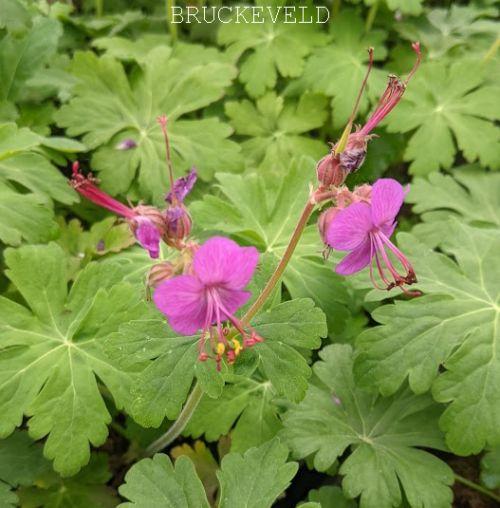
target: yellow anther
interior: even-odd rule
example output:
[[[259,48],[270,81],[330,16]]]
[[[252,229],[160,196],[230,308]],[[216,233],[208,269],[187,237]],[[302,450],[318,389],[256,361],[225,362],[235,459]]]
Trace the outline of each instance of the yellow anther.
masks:
[[[219,342],[217,345],[217,349],[216,347],[217,353],[220,357],[221,356],[224,354],[225,350],[225,345],[223,343]]]
[[[231,342],[233,346],[234,352],[236,356],[239,355],[240,351],[241,351],[242,347],[239,341],[235,339],[232,339]]]

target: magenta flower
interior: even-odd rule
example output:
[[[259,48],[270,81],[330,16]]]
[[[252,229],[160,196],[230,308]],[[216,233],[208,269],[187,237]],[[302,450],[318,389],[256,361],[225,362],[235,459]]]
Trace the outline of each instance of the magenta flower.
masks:
[[[250,346],[263,340],[252,329],[247,333],[242,323],[234,315],[237,310],[247,302],[251,295],[245,288],[253,276],[259,257],[258,251],[253,247],[241,247],[233,241],[223,237],[213,237],[205,242],[195,253],[191,270],[193,274],[177,276],[163,282],[156,288],[153,299],[158,309],[165,314],[171,327],[177,332],[184,335],[192,335],[201,330],[201,338],[199,348],[199,360],[206,360],[209,356],[206,352],[206,342],[210,338],[210,346],[219,367],[224,352],[230,364],[236,358],[242,346],[236,339],[228,340],[226,336],[229,330],[222,325],[228,320],[242,336],[243,346]]]
[[[336,267],[336,272],[342,275],[348,275],[358,272],[370,264],[370,275],[375,287],[379,288],[373,272],[373,264],[377,267],[378,273],[388,291],[397,285],[406,291],[403,286],[417,282],[415,273],[410,263],[404,255],[389,239],[397,224],[395,220],[404,200],[407,191],[396,181],[392,179],[379,179],[372,187],[370,204],[363,202],[356,202],[341,210],[335,215],[326,232],[326,239],[329,246],[334,249],[344,251],[350,251]],[[390,258],[389,250],[399,262],[405,273],[403,275],[398,272]]]
[[[75,190],[80,194],[97,205],[106,209],[124,218],[128,223],[131,230],[138,242],[144,249],[148,251],[151,258],[158,258],[159,254],[159,246],[160,240],[165,234],[167,225],[164,217],[160,210],[153,207],[140,205],[134,208],[129,207],[116,200],[95,185],[96,179],[90,174],[86,177],[79,172],[79,162],[73,163],[73,174],[70,183]]]

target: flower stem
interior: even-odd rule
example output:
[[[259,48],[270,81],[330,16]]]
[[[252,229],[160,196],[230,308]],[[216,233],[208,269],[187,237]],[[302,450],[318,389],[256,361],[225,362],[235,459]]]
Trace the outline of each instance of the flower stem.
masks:
[[[379,5],[379,4],[378,0],[370,7],[366,20],[365,25],[365,32],[367,33],[371,31],[374,22],[376,17]]]
[[[304,208],[284,253],[274,272],[266,284],[259,296],[242,318],[242,323],[247,323],[251,320],[264,304],[269,297],[281,278],[285,269],[291,258],[301,236],[303,231],[307,224],[308,220],[314,209],[315,203],[310,200],[309,199]]]
[[[96,17],[100,18],[101,17],[103,16],[103,10],[104,12],[103,5],[103,0],[95,0],[95,5]]]
[[[280,280],[286,267],[290,260],[317,202],[319,202],[331,196],[330,192],[316,195],[321,198],[313,199],[309,198],[303,210],[284,253],[278,265],[257,299],[241,319],[242,323],[248,323],[253,316],[259,311],[269,297]],[[196,383],[185,404],[179,416],[167,432],[147,447],[144,453],[145,456],[150,456],[166,447],[176,439],[183,431],[195,410],[203,395],[203,392],[198,382]]]
[[[482,486],[463,477],[455,473],[454,477],[456,481],[476,491],[481,493],[486,496],[500,503],[500,496]]]
[[[166,432],[147,447],[144,453],[144,456],[150,456],[162,450],[175,440],[182,432],[186,426],[199,403],[203,395],[203,392],[199,383],[196,383],[187,400],[178,418]]]
[[[173,11],[173,7],[175,7],[175,0],[166,0],[166,15],[167,25],[169,29],[169,32],[174,43],[177,41],[178,34],[177,29],[177,24],[173,23],[172,17]]]

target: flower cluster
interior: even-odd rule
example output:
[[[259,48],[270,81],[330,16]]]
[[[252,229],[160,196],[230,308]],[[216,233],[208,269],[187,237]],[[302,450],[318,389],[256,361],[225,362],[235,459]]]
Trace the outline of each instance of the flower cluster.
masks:
[[[364,126],[358,127],[354,133],[351,132],[356,113],[373,64],[373,49],[369,48],[369,64],[367,72],[359,92],[353,111],[346,127],[339,141],[333,145],[330,153],[319,161],[316,168],[318,181],[321,188],[325,189],[343,184],[347,176],[361,167],[365,159],[368,141],[373,137],[372,131],[392,110],[398,104],[406,89],[408,83],[420,64],[421,60],[420,44],[416,42],[411,45],[417,56],[415,63],[405,81],[394,75],[390,75],[387,86],[376,107]]]
[[[339,141],[332,148],[331,152],[318,162],[317,169],[319,191],[333,200],[335,204],[320,215],[318,222],[319,231],[328,252],[332,249],[349,252],[336,267],[336,272],[343,275],[354,274],[369,265],[371,280],[376,288],[381,288],[381,282],[388,291],[397,286],[408,294],[412,294],[404,286],[418,282],[413,268],[406,256],[389,240],[396,226],[396,217],[402,205],[407,191],[394,179],[379,179],[372,187],[366,184],[356,188],[352,191],[343,186],[346,177],[360,167],[364,161],[368,142],[373,136],[371,132],[399,102],[409,81],[419,66],[421,60],[420,43],[413,43],[412,47],[417,56],[414,66],[405,81],[390,74],[387,87],[376,107],[364,126],[357,128],[355,132],[351,133],[354,118],[373,63],[373,49],[369,50],[369,66],[350,119]],[[397,270],[391,256],[399,263],[401,270]],[[380,279],[376,280],[374,266]]]
[[[155,259],[159,258],[161,240],[179,252],[173,261],[162,261],[152,266],[148,276],[148,288],[154,289],[153,300],[158,309],[165,314],[172,329],[183,335],[192,335],[200,331],[199,358],[202,362],[212,357],[220,370],[223,357],[229,363],[233,363],[243,349],[263,341],[256,331],[238,319],[234,314],[250,299],[251,293],[245,289],[252,277],[259,259],[258,251],[253,247],[241,247],[233,241],[222,237],[212,237],[201,246],[189,238],[193,222],[184,202],[197,180],[197,174],[194,168],[185,176],[174,181],[167,127],[167,117],[161,116],[158,120],[165,138],[166,156],[170,180],[170,189],[165,199],[167,206],[164,210],[141,204],[134,207],[127,206],[101,190],[92,174],[85,176],[81,173],[78,162],[73,163],[73,173],[70,183],[77,192],[94,203],[118,215],[126,221],[139,244]],[[135,148],[129,143],[117,145],[118,150]]]
[[[159,258],[161,240],[178,252],[173,260],[159,262],[151,268],[148,278],[148,287],[153,289],[153,303],[166,317],[172,329],[178,333],[189,336],[200,333],[198,358],[202,361],[213,358],[219,371],[223,360],[233,363],[243,349],[263,341],[262,337],[246,322],[235,315],[250,299],[251,293],[246,289],[252,278],[259,260],[259,253],[255,247],[242,247],[230,239],[218,236],[210,238],[202,245],[191,239],[192,220],[184,201],[196,182],[197,174],[194,168],[185,176],[174,181],[166,116],[160,116],[158,121],[164,137],[170,186],[164,210],[141,204],[134,207],[127,206],[102,191],[91,174],[85,176],[80,173],[78,162],[74,164],[71,184],[82,196],[122,217],[128,224],[139,244],[154,258]],[[416,62],[406,81],[390,75],[388,85],[375,110],[364,126],[351,133],[357,109],[373,63],[373,49],[369,50],[369,66],[349,121],[340,139],[317,165],[318,187],[313,192],[303,220],[298,225],[280,264],[254,305],[265,298],[279,280],[315,204],[332,200],[334,205],[322,212],[317,223],[328,252],[332,249],[349,252],[336,267],[337,273],[344,275],[354,274],[369,265],[372,283],[380,289],[380,282],[388,289],[398,286],[411,295],[404,286],[416,283],[415,273],[407,257],[389,240],[396,226],[396,217],[403,203],[406,190],[393,179],[380,179],[372,186],[364,184],[351,191],[343,185],[346,177],[362,165],[372,130],[397,105],[420,61],[420,47],[416,42],[413,47],[418,56]],[[129,150],[138,147],[133,140],[126,140],[116,146],[116,150]]]

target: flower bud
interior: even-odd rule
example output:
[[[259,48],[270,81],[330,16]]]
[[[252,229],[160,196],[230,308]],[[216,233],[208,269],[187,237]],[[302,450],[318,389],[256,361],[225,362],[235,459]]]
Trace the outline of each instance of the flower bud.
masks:
[[[180,249],[184,247],[184,241],[190,234],[192,226],[192,220],[187,209],[184,205],[180,204],[181,205],[171,205],[166,211],[166,233],[164,239],[168,245]]]
[[[160,283],[170,278],[175,275],[175,269],[173,264],[168,261],[163,262],[159,263],[152,266],[148,274],[147,281],[148,287],[155,289]]]
[[[318,219],[318,227],[320,235],[324,244],[327,245],[326,237],[326,233],[330,225],[340,210],[338,207],[330,207],[321,213]]]
[[[365,160],[367,148],[367,137],[359,135],[355,133],[350,135],[345,149],[339,156],[340,165],[346,174],[349,174],[358,170]]]
[[[164,216],[160,210],[156,208],[151,206],[139,205],[133,209],[136,216],[144,217],[150,221],[159,231],[161,236],[165,235],[166,229],[166,224]],[[133,220],[129,221],[132,232],[135,233],[135,229],[137,226],[137,222],[135,225]]]
[[[338,186],[343,184],[348,173],[342,168],[338,157],[332,152],[331,153],[322,158],[318,163],[316,167],[317,178],[321,187],[328,188],[332,186]]]

